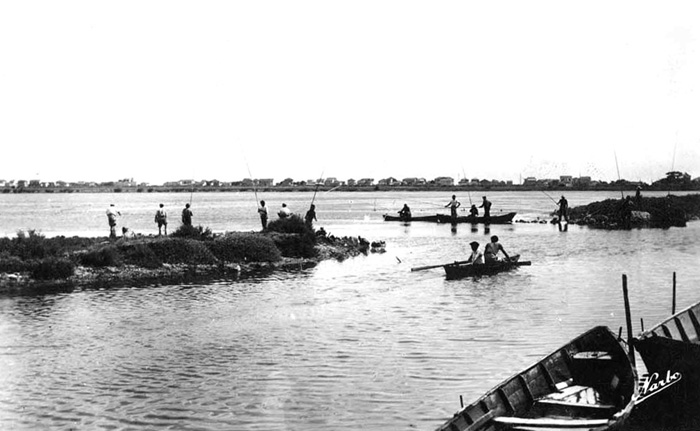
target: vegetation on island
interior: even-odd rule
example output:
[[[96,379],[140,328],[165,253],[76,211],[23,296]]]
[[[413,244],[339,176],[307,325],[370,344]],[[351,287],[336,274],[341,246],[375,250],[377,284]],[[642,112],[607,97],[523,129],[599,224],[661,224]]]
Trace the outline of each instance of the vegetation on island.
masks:
[[[700,219],[700,194],[678,196],[670,194],[664,197],[649,197],[629,198],[629,214],[626,220],[625,215],[625,199],[609,199],[569,209],[569,221],[576,224],[609,229],[621,229],[639,227],[665,228],[672,227],[685,227],[688,221]],[[554,222],[559,221],[555,217]]]
[[[57,281],[75,285],[104,284],[115,281],[131,282],[141,280],[162,282],[172,279],[176,280],[195,275],[204,276],[222,276],[271,268],[306,267],[324,259],[342,259],[368,252],[371,243],[361,238],[336,238],[321,229],[317,231],[305,224],[301,217],[293,215],[289,218],[272,221],[263,232],[234,232],[215,235],[210,229],[200,226],[182,226],[169,236],[140,236],[111,240],[107,238],[61,237],[47,238],[37,231],[20,232],[13,238],[0,238],[0,291],[22,290],[22,287],[40,284],[47,285]]]

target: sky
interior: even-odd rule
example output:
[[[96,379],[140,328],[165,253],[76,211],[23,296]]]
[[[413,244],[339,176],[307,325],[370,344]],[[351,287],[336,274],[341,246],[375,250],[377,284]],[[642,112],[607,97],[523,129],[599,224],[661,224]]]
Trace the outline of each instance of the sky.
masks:
[[[551,178],[569,175],[612,181],[622,178],[650,182],[675,169],[700,177],[700,6],[691,1],[586,1],[332,1],[37,1],[0,1],[0,179],[113,181],[124,178],[155,184],[181,179],[215,179],[231,182],[245,178],[304,179],[335,177],[341,180],[447,176],[519,181],[524,177]]]

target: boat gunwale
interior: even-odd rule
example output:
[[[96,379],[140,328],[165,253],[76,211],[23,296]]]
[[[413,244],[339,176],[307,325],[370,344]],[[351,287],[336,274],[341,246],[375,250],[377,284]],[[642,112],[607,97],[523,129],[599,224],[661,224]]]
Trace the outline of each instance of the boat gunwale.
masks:
[[[670,339],[680,341],[684,340],[677,340],[676,338],[659,335],[655,331],[665,325],[673,321],[675,323],[674,319],[696,308],[700,309],[700,301],[699,301],[681,310],[661,321],[654,326],[639,333],[639,334],[636,338],[639,340],[645,339],[653,337],[662,337]]]

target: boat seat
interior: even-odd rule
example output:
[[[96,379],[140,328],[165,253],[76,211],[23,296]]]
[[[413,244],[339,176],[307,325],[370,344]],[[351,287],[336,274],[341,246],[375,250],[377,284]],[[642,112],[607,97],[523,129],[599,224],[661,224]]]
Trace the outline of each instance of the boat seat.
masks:
[[[581,419],[547,418],[528,418],[505,416],[501,416],[493,419],[494,422],[502,426],[503,429],[514,430],[524,430],[551,431],[554,429],[564,429],[568,430],[575,429],[586,429],[608,425],[608,419]]]
[[[617,410],[616,405],[597,403],[584,403],[559,400],[545,399],[536,400],[532,410],[538,416],[556,416],[595,419],[607,418],[613,415]]]

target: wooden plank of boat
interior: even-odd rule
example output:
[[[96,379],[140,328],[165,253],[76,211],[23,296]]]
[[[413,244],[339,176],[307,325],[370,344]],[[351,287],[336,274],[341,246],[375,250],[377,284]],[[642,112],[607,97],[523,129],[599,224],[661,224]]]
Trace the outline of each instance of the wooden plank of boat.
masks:
[[[640,334],[633,342],[647,369],[649,376],[641,390],[640,403],[648,404],[655,403],[658,409],[679,415],[697,410],[697,406],[700,401],[700,320],[700,301],[668,318]]]
[[[460,410],[436,430],[444,431],[543,430],[569,429],[608,430],[621,426],[630,414],[638,395],[636,370],[629,357],[625,347],[607,327],[599,326],[589,330],[521,372],[507,379],[470,404]]]
[[[396,221],[409,222],[413,221],[422,222],[438,222],[438,215],[416,216],[411,216],[410,218],[406,218],[401,216],[397,216],[386,214],[383,215],[384,221]]]
[[[510,224],[517,213],[515,212],[510,212],[505,214],[492,216],[487,220],[485,217],[463,216],[459,216],[454,219],[449,215],[438,215],[436,220],[440,223],[460,223],[483,224]]]
[[[447,279],[456,279],[468,277],[491,275],[506,271],[511,270],[520,266],[530,266],[532,261],[524,261],[514,260],[512,261],[505,261],[494,263],[480,265],[466,264],[461,264],[457,263],[444,265],[445,274]]]

